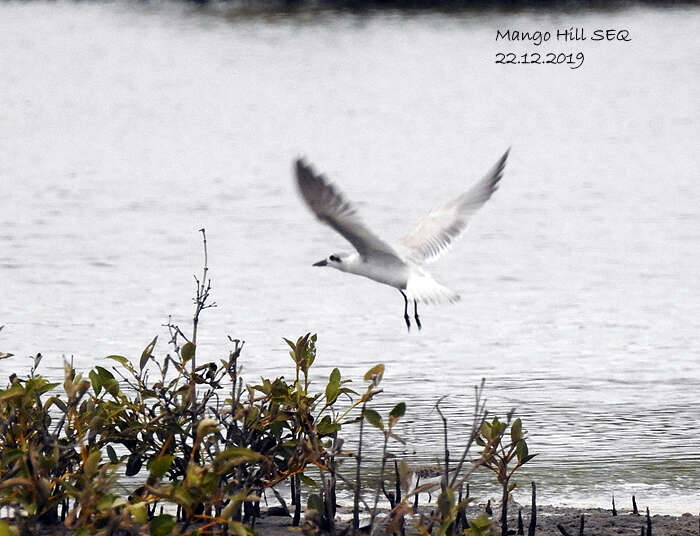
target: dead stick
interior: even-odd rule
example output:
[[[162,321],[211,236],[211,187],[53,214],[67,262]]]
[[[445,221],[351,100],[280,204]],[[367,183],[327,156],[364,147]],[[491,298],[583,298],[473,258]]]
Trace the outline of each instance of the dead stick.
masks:
[[[517,535],[520,536],[524,536],[524,528],[522,516],[522,509],[519,509],[518,514],[518,524]]]
[[[535,531],[537,522],[536,509],[536,485],[534,481],[531,484],[532,489],[531,508],[531,513],[529,526],[528,531],[528,536],[535,536]]]

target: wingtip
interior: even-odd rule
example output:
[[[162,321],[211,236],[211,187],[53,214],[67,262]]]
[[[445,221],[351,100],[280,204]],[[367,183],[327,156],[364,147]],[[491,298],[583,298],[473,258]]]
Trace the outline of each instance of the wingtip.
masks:
[[[294,171],[297,180],[300,185],[302,181],[307,181],[316,175],[314,170],[311,164],[307,162],[306,158],[303,156],[298,156],[294,161]]]
[[[509,146],[504,153],[501,159],[504,162],[508,159],[512,146]]]
[[[506,150],[502,156],[498,161],[495,167],[495,175],[497,179],[496,183],[498,183],[502,177],[512,146],[509,146]]]

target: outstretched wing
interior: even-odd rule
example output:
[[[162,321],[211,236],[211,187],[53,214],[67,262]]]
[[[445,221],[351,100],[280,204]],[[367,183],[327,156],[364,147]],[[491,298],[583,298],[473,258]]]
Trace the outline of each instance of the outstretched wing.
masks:
[[[351,243],[362,257],[366,258],[374,255],[389,255],[399,258],[393,248],[379,238],[367,228],[357,215],[354,208],[332,184],[328,183],[324,175],[317,175],[310,166],[301,159],[297,159],[295,163],[295,170],[298,186],[301,194],[307,204],[319,220],[329,225]]]
[[[407,257],[412,261],[419,264],[432,261],[451,248],[454,242],[466,227],[470,218],[491,196],[496,190],[503,173],[510,148],[504,154],[483,179],[474,184],[468,191],[440,208],[433,211],[421,221],[413,231],[402,239],[401,244],[408,248]]]

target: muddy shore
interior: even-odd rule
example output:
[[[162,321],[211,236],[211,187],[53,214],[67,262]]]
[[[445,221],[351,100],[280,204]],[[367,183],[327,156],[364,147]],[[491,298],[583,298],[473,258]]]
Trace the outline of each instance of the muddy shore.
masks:
[[[537,508],[537,517],[536,536],[562,536],[559,525],[571,536],[580,536],[581,514],[584,516],[583,534],[587,536],[639,536],[643,534],[647,536],[700,536],[700,517],[696,514],[686,513],[678,516],[650,514],[652,532],[648,532],[646,514],[635,515],[630,511],[621,510],[614,517],[610,509],[542,506]],[[291,518],[263,516],[256,524],[255,531],[261,536],[283,536],[293,534],[299,535],[299,531],[291,526]],[[514,516],[509,523],[509,534],[517,534],[517,515],[518,511],[517,506],[514,510]],[[529,506],[522,508],[525,535],[528,531]],[[474,516],[483,511],[483,504],[468,509],[468,516]],[[494,524],[498,526],[498,510],[493,513]],[[495,534],[501,534],[498,528]],[[374,534],[383,534],[380,530]]]

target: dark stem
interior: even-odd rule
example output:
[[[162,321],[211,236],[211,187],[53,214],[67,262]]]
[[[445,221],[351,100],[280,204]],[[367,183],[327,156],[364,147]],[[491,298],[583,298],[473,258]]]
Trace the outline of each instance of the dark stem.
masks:
[[[518,524],[517,535],[522,536],[524,536],[524,527],[522,515],[522,509],[519,509],[518,514]]]
[[[301,479],[299,474],[293,475],[294,487],[294,493],[293,500],[295,507],[294,515],[293,520],[293,526],[299,526],[300,522],[301,506]]]
[[[649,509],[647,506],[646,511],[646,516],[647,532],[647,536],[652,536],[652,524]]]
[[[508,532],[508,506],[509,492],[508,488],[509,480],[507,477],[503,482],[502,497],[501,522],[501,528],[502,536],[507,536]]]
[[[532,489],[531,502],[531,509],[530,520],[528,530],[528,536],[535,536],[535,532],[537,524],[536,505],[536,485],[534,481],[531,484]]]
[[[359,442],[356,460],[356,466],[355,483],[353,507],[353,521],[352,534],[355,535],[359,528],[359,512],[360,492],[361,484],[360,480],[361,476],[361,467],[362,445],[364,425],[365,418],[364,414],[366,407],[366,401],[362,407],[362,412],[360,421]]]
[[[449,456],[448,439],[447,424],[447,420],[444,416],[439,407],[440,402],[447,396],[443,396],[438,399],[435,405],[435,407],[443,423],[443,429],[444,451],[445,460],[444,477],[446,486],[449,481]]]
[[[395,479],[395,498],[396,504],[400,503],[402,498],[401,489],[400,476],[398,468],[398,463],[396,459],[394,459]]]
[[[385,431],[384,435],[384,439],[382,453],[382,464],[380,469],[379,482],[375,491],[375,498],[373,507],[372,511],[370,515],[370,531],[371,531],[378,512],[377,508],[380,492],[380,490],[384,490],[384,477],[386,461],[387,446],[389,437],[388,432]]]

